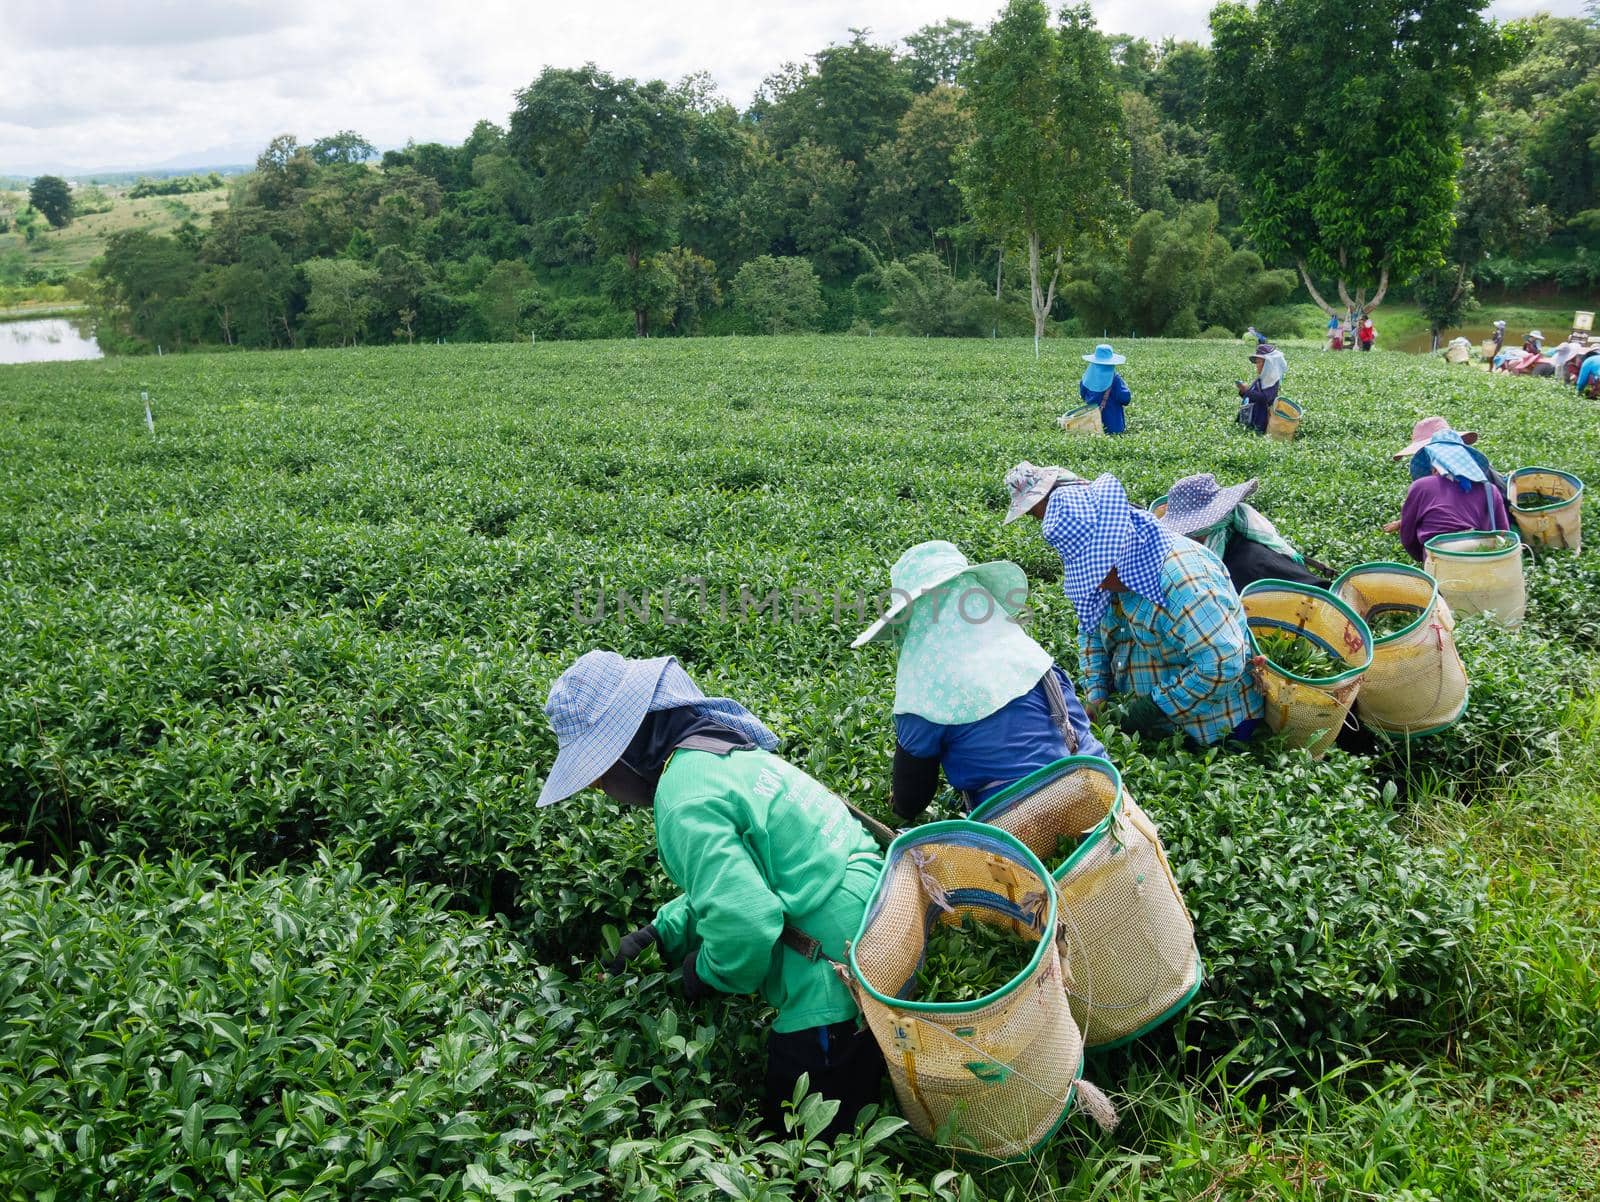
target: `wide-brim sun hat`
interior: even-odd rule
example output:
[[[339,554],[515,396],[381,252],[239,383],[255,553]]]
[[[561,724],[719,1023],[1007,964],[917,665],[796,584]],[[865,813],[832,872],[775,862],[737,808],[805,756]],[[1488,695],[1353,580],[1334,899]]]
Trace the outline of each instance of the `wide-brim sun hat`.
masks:
[[[584,654],[551,685],[545,710],[560,749],[536,803],[542,808],[558,803],[594,783],[621,758],[649,712],[687,706],[739,734],[761,749],[772,751],[778,746],[778,737],[744,706],[726,697],[707,697],[671,655],[633,660],[610,651],[596,650]]]
[[[1011,495],[1011,500],[1002,524],[1012,523],[1050,494],[1059,482],[1081,482],[1081,478],[1058,466],[1036,466],[1027,461],[1022,461],[1006,473],[1006,486]]]
[[[558,753],[536,802],[539,809],[553,805],[588,787],[616,763],[641,725],[657,687],[673,656],[633,660],[604,649],[586,652],[560,675],[550,688],[545,710],[558,741]]]
[[[1432,416],[1419,420],[1414,426],[1410,442],[1399,451],[1393,454],[1392,460],[1397,461],[1413,456],[1436,435],[1451,429],[1448,420],[1441,416]],[[1475,431],[1459,431],[1462,441],[1469,446],[1476,443],[1478,436]]]
[[[1259,479],[1253,478],[1226,488],[1220,486],[1212,473],[1202,473],[1183,478],[1175,482],[1168,496],[1166,509],[1158,521],[1166,528],[1174,533],[1186,536],[1213,528],[1228,518],[1235,508],[1258,489]]]
[[[1112,347],[1109,343],[1098,344],[1093,353],[1081,356],[1082,360],[1087,363],[1111,366],[1120,365],[1126,362],[1125,356],[1115,353]]]
[[[989,592],[1003,611],[1013,616],[1021,610],[1026,601],[1028,590],[1027,574],[1014,562],[999,560],[973,565],[952,542],[933,540],[916,545],[904,552],[891,568],[891,603],[880,618],[863,631],[851,644],[854,650],[878,640],[900,623],[902,615],[918,600],[966,575]]]
[[[1537,341],[1543,341],[1545,337],[1541,331],[1536,329],[1529,332],[1526,336],[1529,339]]]
[[[1277,348],[1269,342],[1261,342],[1248,351],[1247,358],[1251,360],[1259,359],[1264,360],[1268,356],[1275,353]]]

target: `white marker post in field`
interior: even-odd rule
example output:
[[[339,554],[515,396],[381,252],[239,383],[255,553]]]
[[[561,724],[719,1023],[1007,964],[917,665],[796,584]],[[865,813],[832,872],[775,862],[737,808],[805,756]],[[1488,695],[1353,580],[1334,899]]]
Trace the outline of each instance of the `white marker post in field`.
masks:
[[[155,434],[155,429],[147,391],[140,391],[140,398],[143,405],[146,422],[149,432],[153,437]]]

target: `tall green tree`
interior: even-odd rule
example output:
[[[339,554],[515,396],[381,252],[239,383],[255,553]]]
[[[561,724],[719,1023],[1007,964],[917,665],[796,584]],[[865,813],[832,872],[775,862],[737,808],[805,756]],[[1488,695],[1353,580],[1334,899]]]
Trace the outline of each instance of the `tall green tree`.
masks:
[[[542,203],[558,212],[581,211],[600,253],[622,260],[612,270],[641,277],[611,289],[615,295],[635,296],[635,332],[642,337],[647,332],[652,305],[645,302],[654,292],[654,269],[645,262],[652,252],[673,245],[685,195],[694,186],[697,167],[690,154],[692,128],[699,116],[686,96],[658,80],[641,85],[630,79],[617,80],[590,64],[578,70],[547,68],[533,84],[518,92],[506,144],[530,173]]]
[[[953,230],[964,217],[964,205],[955,177],[961,157],[973,139],[972,118],[961,106],[958,90],[942,83],[916,98],[898,125],[896,137],[874,149],[868,159],[873,181],[862,225],[892,253],[933,245],[943,252],[949,249]]]
[[[892,48],[871,43],[866,30],[852,29],[850,42],[826,48],[813,56],[815,69],[791,66],[767,80],[752,110],[774,149],[784,150],[805,138],[834,149],[844,161],[861,166],[872,148],[893,137],[899,120],[913,99],[908,66],[894,55]]]
[[[1120,114],[1109,53],[1086,4],[1063,7],[1058,28],[1053,29],[1042,0],[1011,0],[980,44],[963,82],[976,136],[962,163],[958,181],[977,222],[1003,244],[1021,244],[1026,250],[1036,338],[1044,334],[1064,260],[1080,246],[1107,238],[1126,213],[1118,183],[1126,150],[1119,131]]]
[[[948,86],[956,84],[960,71],[973,59],[981,33],[969,22],[953,19],[924,26],[904,38],[906,49],[905,64],[912,90],[919,95],[930,92],[940,85]]]
[[[320,343],[353,346],[359,343],[377,303],[374,290],[378,280],[378,272],[363,264],[346,259],[322,259],[311,259],[300,265],[308,286],[308,296],[305,314],[307,324]]]
[[[336,134],[318,139],[308,149],[314,162],[323,165],[338,163],[349,164],[362,163],[377,156],[376,150],[371,143],[354,131],[343,130]]]
[[[53,228],[62,228],[69,224],[73,215],[73,200],[70,187],[66,180],[54,175],[41,175],[34,180],[29,190],[29,203],[42,214]]]
[[[1483,81],[1504,61],[1503,42],[1481,14],[1487,0],[1263,0],[1253,7],[1226,0],[1211,12],[1214,64],[1206,101],[1220,155],[1241,182],[1245,227],[1266,256],[1294,261],[1313,300],[1326,312],[1336,312],[1315,287],[1316,277],[1333,278],[1344,308],[1371,309],[1381,302],[1391,282],[1403,282],[1440,261],[1451,235],[1462,116]]]

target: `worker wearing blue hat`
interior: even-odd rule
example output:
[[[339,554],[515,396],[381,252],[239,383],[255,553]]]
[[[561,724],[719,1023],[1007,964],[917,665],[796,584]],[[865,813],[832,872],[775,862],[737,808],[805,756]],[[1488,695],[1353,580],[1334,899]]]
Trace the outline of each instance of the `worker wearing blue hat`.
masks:
[[[1109,342],[1098,345],[1092,354],[1081,356],[1088,365],[1080,381],[1080,395],[1085,405],[1095,405],[1100,409],[1103,431],[1111,435],[1121,434],[1125,429],[1124,409],[1131,399],[1130,389],[1114,368],[1126,362],[1125,357],[1115,353]]]

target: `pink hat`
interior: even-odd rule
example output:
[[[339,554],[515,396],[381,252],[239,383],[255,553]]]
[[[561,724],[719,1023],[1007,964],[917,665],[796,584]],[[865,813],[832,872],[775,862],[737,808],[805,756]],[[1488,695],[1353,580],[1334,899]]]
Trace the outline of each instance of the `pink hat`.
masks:
[[[1431,416],[1418,421],[1413,427],[1411,443],[1391,457],[1396,461],[1411,457],[1435,436],[1450,429],[1449,423],[1443,416]],[[1478,437],[1476,432],[1459,432],[1463,443],[1470,445],[1475,443]]]

